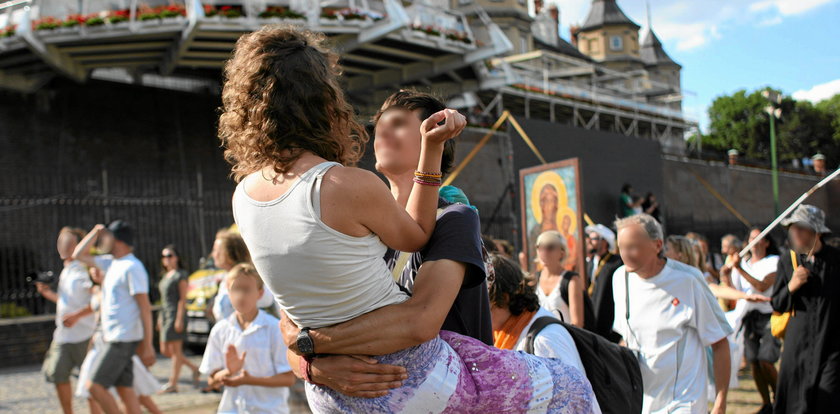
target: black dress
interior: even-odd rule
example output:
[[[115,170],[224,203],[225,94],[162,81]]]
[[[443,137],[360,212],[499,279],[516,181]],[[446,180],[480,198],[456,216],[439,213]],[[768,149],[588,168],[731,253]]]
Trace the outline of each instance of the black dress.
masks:
[[[794,311],[787,328],[782,356],[774,413],[792,414],[805,413],[825,413],[840,412],[840,253],[840,251],[827,244],[815,255],[813,264],[803,262],[804,256],[800,255],[798,261],[811,271],[809,279],[798,291],[791,293],[787,287],[793,273],[790,254],[782,254],[778,265],[776,282],[771,303],[776,312]]]
[[[595,265],[590,263],[587,269],[591,275],[597,270],[597,274],[591,276],[591,284],[590,288],[592,303],[595,315],[596,324],[595,333],[617,344],[621,340],[621,336],[613,330],[615,307],[613,295],[613,276],[616,270],[624,264],[618,254],[611,254],[605,260],[601,259],[602,264]]]

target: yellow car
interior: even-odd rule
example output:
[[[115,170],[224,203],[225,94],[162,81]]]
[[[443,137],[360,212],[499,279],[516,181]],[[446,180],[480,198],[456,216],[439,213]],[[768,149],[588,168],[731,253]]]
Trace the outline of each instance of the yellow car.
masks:
[[[197,270],[189,276],[186,308],[188,320],[186,341],[188,345],[205,345],[213,324],[212,304],[218,290],[219,283],[225,274],[225,270],[214,268]]]

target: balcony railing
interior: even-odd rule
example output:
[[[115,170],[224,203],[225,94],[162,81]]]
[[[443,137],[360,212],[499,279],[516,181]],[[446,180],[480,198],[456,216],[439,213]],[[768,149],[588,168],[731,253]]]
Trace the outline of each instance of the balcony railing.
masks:
[[[266,24],[287,23],[306,25],[317,30],[341,32],[370,26],[389,17],[385,0],[117,0],[14,0],[0,3],[0,39],[17,37],[23,31],[30,30],[39,37],[118,31],[136,32],[148,28],[171,28],[185,26],[194,21],[221,28],[254,29]],[[464,15],[458,12],[418,2],[405,9],[411,22],[404,30],[407,35],[435,43],[469,49],[475,48],[476,40]]]

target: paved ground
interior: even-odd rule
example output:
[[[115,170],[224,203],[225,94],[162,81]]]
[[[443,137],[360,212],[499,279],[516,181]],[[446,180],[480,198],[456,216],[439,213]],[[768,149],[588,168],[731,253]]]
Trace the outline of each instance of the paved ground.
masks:
[[[16,368],[0,369],[0,412],[19,413],[59,413],[58,402],[52,387],[44,381],[37,365]],[[165,413],[189,414],[210,413],[215,411],[221,394],[204,394],[191,386],[188,369],[183,369],[178,394],[154,395],[154,400]],[[747,371],[741,370],[739,387],[730,391],[727,412],[737,414],[752,414],[760,409],[760,399],[752,379]],[[303,393],[302,383],[298,382],[292,390],[290,399],[291,413],[296,414],[309,414]],[[167,379],[171,360],[159,357],[158,361],[152,368],[152,372],[163,384]],[[74,402],[74,411],[81,413],[87,412],[86,401],[77,398]],[[200,362],[200,356],[188,356],[195,363]],[[202,381],[202,386],[207,385]]]
[[[0,412],[41,414],[52,413],[60,413],[58,401],[52,386],[45,382],[40,372],[40,366],[27,366],[7,369],[0,368]],[[178,394],[157,395],[152,398],[165,413],[193,414],[214,412],[220,399],[220,394],[204,394],[192,386],[189,371],[186,367],[182,372]],[[292,414],[306,414],[310,413],[306,404],[301,382],[292,389],[290,400]],[[164,384],[167,380],[170,368],[170,360],[158,355],[157,363],[152,367],[152,373]],[[74,411],[78,413],[87,413],[87,401],[77,398],[74,401]],[[197,364],[200,362],[201,356],[189,356],[190,360]],[[200,386],[206,386],[204,380]],[[75,377],[72,382],[75,388]]]

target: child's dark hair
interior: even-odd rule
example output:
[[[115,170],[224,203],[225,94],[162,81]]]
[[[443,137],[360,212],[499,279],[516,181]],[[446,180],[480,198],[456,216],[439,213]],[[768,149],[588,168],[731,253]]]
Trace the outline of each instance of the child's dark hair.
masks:
[[[501,308],[508,308],[512,315],[516,316],[525,311],[536,311],[539,307],[539,300],[533,287],[529,287],[522,271],[516,263],[509,259],[497,254],[491,254],[491,262],[495,270],[495,278],[488,286],[490,302],[495,306]]]

